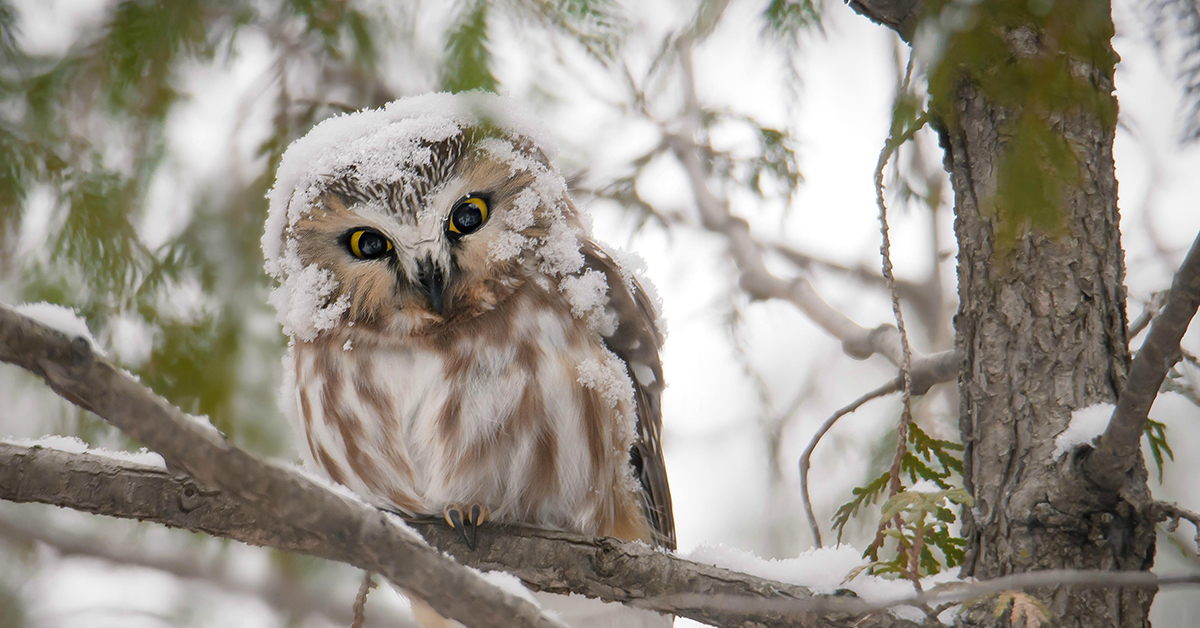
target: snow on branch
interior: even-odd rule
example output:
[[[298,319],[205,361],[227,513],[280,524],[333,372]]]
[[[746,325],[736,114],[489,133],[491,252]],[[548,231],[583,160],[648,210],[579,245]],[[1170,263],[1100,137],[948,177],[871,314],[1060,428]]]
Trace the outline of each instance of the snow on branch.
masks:
[[[900,605],[917,607],[969,600],[983,600],[996,593],[1043,586],[1142,587],[1200,584],[1200,573],[1166,577],[1144,572],[1050,570],[1024,573],[978,582],[944,582],[917,594],[873,603],[854,597],[812,595],[804,588],[677,558],[640,544],[523,527],[489,525],[481,528],[477,551],[468,551],[441,521],[423,520],[408,522],[432,544],[479,570],[504,569],[537,590],[581,593],[651,609],[669,611],[719,626],[787,626],[829,628],[933,627],[942,625],[932,617],[923,622],[901,619],[887,611]],[[219,491],[207,490],[185,476],[117,458],[0,442],[0,499],[51,504],[114,517],[138,519],[278,549],[316,555],[319,539],[285,522],[262,516],[254,507]]]
[[[684,616],[719,626],[806,626],[831,628],[855,625],[864,618],[855,612],[855,604],[866,609],[867,603],[815,595],[803,587],[761,578],[675,557],[642,544],[524,527],[490,524],[480,529],[477,550],[469,551],[443,521],[429,519],[408,522],[427,542],[467,565],[483,571],[502,570],[514,574],[533,589],[559,593],[571,592]],[[209,490],[185,476],[115,458],[0,442],[0,499],[19,502],[40,502],[118,518],[131,518],[288,551],[319,555],[321,539],[282,520],[260,516],[256,508],[221,491]],[[788,601],[787,611],[745,609],[746,602],[767,600]],[[886,613],[860,626],[914,626]]]
[[[1145,340],[1133,359],[1128,377],[1119,395],[1116,407],[1105,431],[1099,438],[1095,449],[1087,459],[1087,471],[1092,480],[1109,489],[1116,490],[1123,486],[1127,475],[1137,462],[1142,436],[1150,410],[1168,372],[1181,358],[1180,342],[1200,304],[1200,233],[1175,275],[1161,312],[1154,318]]]

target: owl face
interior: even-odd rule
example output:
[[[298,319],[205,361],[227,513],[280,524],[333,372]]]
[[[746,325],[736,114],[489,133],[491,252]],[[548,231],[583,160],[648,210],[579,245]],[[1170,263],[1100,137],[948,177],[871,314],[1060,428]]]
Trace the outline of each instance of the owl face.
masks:
[[[309,340],[328,328],[392,339],[452,326],[494,308],[524,282],[536,274],[561,275],[577,270],[579,219],[562,180],[536,142],[524,133],[461,110],[461,94],[445,112],[429,106],[415,112],[366,111],[332,120],[346,127],[326,134],[317,163],[290,183],[287,162],[309,137],[302,138],[285,154],[276,188],[291,183],[285,224],[279,226],[275,259],[267,243],[273,231],[270,221],[264,241],[269,271],[282,282],[272,299],[288,333]],[[381,125],[345,124],[347,118],[374,116]],[[277,211],[275,190],[272,191],[272,218]],[[320,138],[325,122],[311,132]]]

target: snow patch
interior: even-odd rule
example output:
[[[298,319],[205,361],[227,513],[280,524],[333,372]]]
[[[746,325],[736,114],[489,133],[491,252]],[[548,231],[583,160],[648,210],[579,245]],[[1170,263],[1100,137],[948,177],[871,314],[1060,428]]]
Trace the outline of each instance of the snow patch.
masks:
[[[633,407],[634,390],[625,368],[625,363],[615,355],[608,351],[602,360],[590,359],[582,361],[578,368],[578,381],[581,385],[596,390],[611,407],[617,407],[622,400],[626,401],[629,407]]]
[[[1071,420],[1067,428],[1056,437],[1055,443],[1056,447],[1053,455],[1055,460],[1078,445],[1093,443],[1094,439],[1103,433],[1107,426],[1115,409],[1115,405],[1111,403],[1099,403],[1091,406],[1073,411]]]
[[[590,268],[578,275],[568,275],[561,280],[559,288],[566,298],[575,318],[587,319],[590,328],[604,336],[611,336],[616,330],[618,323],[616,314],[607,309],[609,288],[606,277],[602,272]]]
[[[85,454],[98,456],[164,470],[166,466],[165,462],[161,455],[143,448],[136,452],[113,450],[92,447],[78,437],[57,435],[48,435],[35,439],[5,439],[0,442],[21,447],[36,447],[55,450],[75,454]]]
[[[11,308],[16,312],[72,337],[82,337],[88,341],[94,351],[104,355],[95,339],[88,328],[86,322],[81,318],[76,310],[65,306],[44,302],[26,303]]]
[[[579,272],[584,267],[584,258],[581,252],[578,236],[572,228],[563,221],[559,220],[552,224],[545,238],[537,249],[538,254],[541,259],[539,270],[550,276],[562,276]]]
[[[312,264],[304,266],[300,260],[295,241],[289,243],[288,251],[279,264],[287,279],[270,294],[269,301],[278,311],[277,317],[286,334],[311,342],[319,332],[334,327],[342,316],[349,308],[349,299],[345,294],[331,300],[331,296],[338,286],[332,272]]]
[[[490,571],[481,573],[482,577],[491,584],[504,591],[528,601],[541,608],[541,605],[530,590],[523,584],[519,578],[509,573],[501,571]]]
[[[844,544],[836,547],[814,549],[803,552],[796,558],[779,560],[763,559],[745,551],[715,545],[702,545],[683,556],[691,560],[746,573],[760,577],[806,587],[819,594],[829,594],[839,589],[847,589],[856,593],[863,602],[883,604],[914,596],[916,592],[912,584],[904,580],[896,580],[861,574],[848,582],[842,582],[852,570],[867,564],[859,549]],[[954,568],[921,580],[926,590],[935,584],[957,580],[958,569]],[[920,610],[909,606],[899,606],[889,610],[898,617],[918,622],[925,616]]]

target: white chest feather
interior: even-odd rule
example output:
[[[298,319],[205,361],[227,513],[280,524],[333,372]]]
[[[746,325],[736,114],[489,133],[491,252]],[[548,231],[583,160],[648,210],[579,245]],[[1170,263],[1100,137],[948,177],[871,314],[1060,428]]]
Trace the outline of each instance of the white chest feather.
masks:
[[[503,335],[463,334],[447,341],[384,349],[356,340],[350,349],[335,341],[298,344],[289,356],[296,379],[288,394],[315,462],[333,478],[382,506],[415,514],[438,514],[447,503],[479,503],[490,508],[494,519],[557,527],[595,534],[617,526],[635,489],[628,462],[633,412],[627,396],[612,394],[614,385],[630,385],[622,363],[604,348],[599,338],[572,320],[532,306],[520,309]]]

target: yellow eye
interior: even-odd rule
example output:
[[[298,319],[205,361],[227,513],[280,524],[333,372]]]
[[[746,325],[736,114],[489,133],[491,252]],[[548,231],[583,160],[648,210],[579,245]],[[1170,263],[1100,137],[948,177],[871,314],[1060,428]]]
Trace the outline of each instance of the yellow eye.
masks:
[[[370,260],[377,259],[392,251],[393,247],[391,242],[381,234],[372,230],[359,229],[354,231],[350,234],[346,244],[352,254],[359,259]]]
[[[458,202],[450,214],[447,223],[447,231],[454,236],[460,237],[471,233],[479,229],[487,220],[489,213],[487,202],[478,196],[470,195]]]

